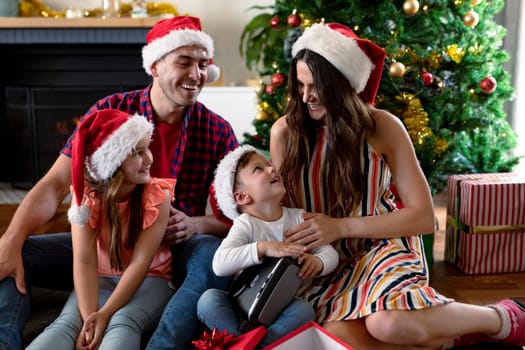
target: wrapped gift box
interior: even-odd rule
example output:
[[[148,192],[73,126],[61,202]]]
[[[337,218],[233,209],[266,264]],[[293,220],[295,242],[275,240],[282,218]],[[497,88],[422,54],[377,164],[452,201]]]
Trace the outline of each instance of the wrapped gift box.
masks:
[[[266,328],[264,326],[260,326],[234,339],[234,341],[228,345],[227,350],[252,350],[256,348],[256,347],[264,337],[267,332]]]
[[[328,332],[316,323],[312,321],[299,328],[293,332],[269,345],[262,350],[329,350],[350,349],[354,349],[337,338]]]
[[[462,271],[468,274],[482,274],[525,271],[525,178],[512,173],[453,175],[448,179],[448,199],[445,256],[446,260],[456,264]]]
[[[266,334],[267,330],[264,326],[260,326],[237,337],[230,334],[225,330],[220,331],[216,329],[209,331],[204,331],[200,339],[192,341],[193,346],[192,349],[199,350],[218,350],[222,349],[227,350],[253,350],[259,344]]]

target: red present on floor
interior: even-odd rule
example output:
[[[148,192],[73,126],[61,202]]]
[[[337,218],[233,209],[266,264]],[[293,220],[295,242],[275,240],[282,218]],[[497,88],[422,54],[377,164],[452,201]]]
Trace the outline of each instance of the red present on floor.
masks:
[[[525,271],[525,178],[513,173],[486,174],[453,175],[448,178],[448,197],[446,239],[445,256],[446,260],[454,263],[464,272],[468,274],[486,274]]]
[[[225,330],[220,331],[216,329],[209,331],[204,331],[200,339],[192,341],[193,347],[194,350],[253,350],[260,342],[268,332],[264,326],[260,326],[248,332],[236,337]]]
[[[260,342],[263,339],[267,332],[266,328],[264,326],[260,326],[256,328],[235,338],[232,342],[228,344],[227,350],[253,350]]]
[[[263,350],[328,350],[355,349],[348,345],[327,331],[315,322],[311,321],[293,332],[265,347]]]

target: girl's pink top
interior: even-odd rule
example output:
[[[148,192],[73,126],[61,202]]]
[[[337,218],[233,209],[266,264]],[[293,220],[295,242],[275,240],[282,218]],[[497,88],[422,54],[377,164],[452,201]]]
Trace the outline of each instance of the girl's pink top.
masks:
[[[111,269],[109,258],[109,223],[107,219],[101,220],[106,215],[100,215],[101,207],[100,198],[90,193],[88,202],[86,204],[90,209],[91,214],[89,222],[90,227],[97,232],[98,270],[99,275],[113,276],[117,275],[121,275],[124,271],[116,271]],[[174,198],[173,196],[176,179],[166,179],[152,178],[145,186],[143,196],[144,214],[142,230],[144,230],[150,227],[155,221],[159,214],[157,207],[166,197],[166,191],[169,193],[171,202]],[[158,276],[167,279],[172,279],[172,270],[171,263],[172,259],[170,246],[162,242],[151,264],[148,272],[148,276]],[[121,252],[121,258],[123,270],[128,266],[131,260],[133,252],[133,248],[126,248],[124,243],[127,237],[128,232],[130,209],[129,201],[118,203],[119,210],[121,215],[122,233]]]

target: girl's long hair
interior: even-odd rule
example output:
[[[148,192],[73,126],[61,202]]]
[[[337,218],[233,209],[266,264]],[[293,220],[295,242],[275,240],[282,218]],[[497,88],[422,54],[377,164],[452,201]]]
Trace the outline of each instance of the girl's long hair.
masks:
[[[312,119],[299,91],[296,65],[299,60],[304,61],[308,66],[312,73],[316,91],[321,102],[325,106],[327,113],[324,119],[329,152],[325,164],[323,177],[330,180],[326,182],[329,201],[326,214],[335,217],[348,217],[358,205],[362,199],[365,186],[361,153],[366,137],[374,131],[375,125],[371,115],[371,109],[360,98],[344,76],[322,56],[312,51],[305,49],[299,52],[292,61],[289,76],[289,101],[285,112],[289,131],[286,147],[286,157],[279,171],[283,177],[286,187],[292,191],[298,187],[302,172],[304,166],[310,163],[316,136],[316,128],[321,127],[318,122]]]
[[[96,182],[88,178],[88,183],[92,189],[100,198],[102,206],[100,215],[105,215],[108,221],[110,229],[109,244],[109,257],[111,268],[116,271],[122,271],[124,268],[121,257],[122,229],[122,221],[116,197],[124,180],[124,176],[120,169],[107,181],[102,181]],[[143,227],[143,218],[144,214],[142,200],[144,185],[136,185],[129,201],[130,205],[129,220],[129,231],[124,246],[127,250],[133,248]]]

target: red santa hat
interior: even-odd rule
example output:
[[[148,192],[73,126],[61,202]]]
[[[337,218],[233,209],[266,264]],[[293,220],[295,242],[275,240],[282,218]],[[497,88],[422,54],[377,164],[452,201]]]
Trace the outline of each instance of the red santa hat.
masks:
[[[146,44],[142,49],[143,66],[147,74],[151,75],[151,67],[153,63],[160,59],[165,55],[179,48],[179,47],[196,45],[204,48],[210,57],[214,56],[214,48],[213,39],[207,34],[202,31],[201,23],[199,18],[190,16],[178,16],[162,20],[159,20],[146,35]],[[220,70],[213,62],[212,58],[207,70],[208,71],[207,82],[214,82],[219,78]]]
[[[292,48],[292,56],[295,57],[300,50],[307,49],[312,51],[322,56],[344,75],[364,102],[373,104],[379,87],[386,53],[382,48],[371,41],[359,38],[351,29],[343,25],[336,23],[319,23],[307,28],[294,44]]]
[[[120,110],[107,109],[94,112],[85,116],[79,125],[72,146],[72,167],[71,171],[73,192],[75,196],[75,200],[68,212],[69,222],[77,224],[85,224],[89,218],[89,212],[87,206],[81,206],[84,192],[84,172],[86,171],[94,181],[108,181],[131,153],[140,140],[146,136],[151,137],[153,130],[153,125],[143,116],[136,114],[132,116]]]
[[[219,163],[216,169],[214,183],[215,197],[219,208],[225,216],[232,220],[236,219],[239,215],[238,208],[234,196],[234,183],[239,160],[245,153],[254,152],[259,154],[266,158],[264,154],[251,145],[241,145],[234,150],[228,153]]]

